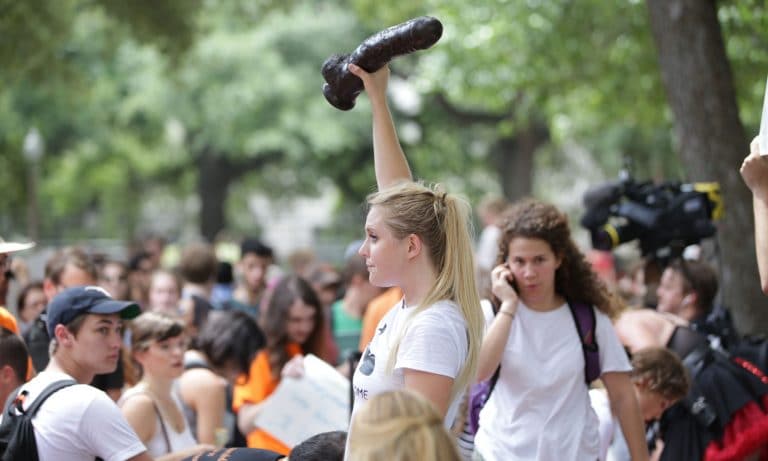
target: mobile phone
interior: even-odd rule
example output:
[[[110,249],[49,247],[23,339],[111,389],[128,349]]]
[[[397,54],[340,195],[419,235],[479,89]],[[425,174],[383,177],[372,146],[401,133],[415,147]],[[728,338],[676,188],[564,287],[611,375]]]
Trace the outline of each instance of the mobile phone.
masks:
[[[511,279],[507,278],[507,281],[513,289],[517,292],[519,292],[516,282],[516,281],[514,278],[510,280]],[[507,262],[503,265],[508,269],[510,269],[510,268]]]

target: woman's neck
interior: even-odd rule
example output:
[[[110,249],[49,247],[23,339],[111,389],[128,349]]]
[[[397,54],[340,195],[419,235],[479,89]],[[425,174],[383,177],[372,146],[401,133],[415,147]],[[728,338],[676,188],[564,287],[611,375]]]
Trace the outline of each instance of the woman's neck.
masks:
[[[565,303],[565,298],[554,292],[549,295],[534,299],[529,299],[523,298],[522,300],[525,305],[532,310],[542,312],[546,312],[554,310],[561,306]]]
[[[141,380],[140,383],[145,389],[158,398],[163,398],[170,397],[173,383],[173,379],[163,378],[148,375],[144,375]]]
[[[430,274],[409,278],[405,278],[406,282],[401,284],[400,288],[403,292],[405,303],[408,306],[419,306],[425,299],[434,286],[437,278],[434,274]]]

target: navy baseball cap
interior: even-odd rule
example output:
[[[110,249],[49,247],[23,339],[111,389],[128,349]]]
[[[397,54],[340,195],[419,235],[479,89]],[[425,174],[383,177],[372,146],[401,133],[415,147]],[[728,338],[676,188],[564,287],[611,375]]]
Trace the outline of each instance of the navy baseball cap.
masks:
[[[66,289],[55,296],[47,307],[47,327],[49,335],[53,339],[55,327],[59,324],[67,324],[83,313],[102,314],[113,314],[118,313],[122,319],[132,319],[141,313],[140,306],[136,302],[114,300],[103,288],[96,286],[80,286]]]

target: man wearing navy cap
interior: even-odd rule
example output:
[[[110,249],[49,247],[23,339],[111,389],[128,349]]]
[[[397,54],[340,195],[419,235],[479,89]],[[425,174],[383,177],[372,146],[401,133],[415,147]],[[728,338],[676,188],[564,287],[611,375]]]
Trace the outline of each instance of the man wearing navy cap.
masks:
[[[142,461],[151,460],[144,446],[113,401],[102,391],[88,385],[96,374],[113,372],[119,360],[123,326],[123,320],[133,318],[140,313],[139,306],[133,302],[113,300],[101,286],[82,286],[64,290],[53,298],[47,308],[47,329],[51,339],[51,358],[46,369],[21,388],[28,393],[23,405],[26,409],[44,389],[52,383],[64,380],[73,380],[78,383],[59,390],[44,402],[33,421],[40,461],[70,461],[100,458],[106,461]]]

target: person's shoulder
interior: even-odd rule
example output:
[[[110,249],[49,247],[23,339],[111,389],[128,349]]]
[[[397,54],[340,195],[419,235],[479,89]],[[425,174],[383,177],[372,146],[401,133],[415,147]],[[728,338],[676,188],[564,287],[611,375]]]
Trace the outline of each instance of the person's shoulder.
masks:
[[[466,322],[458,306],[455,302],[448,300],[435,302],[415,315],[411,321],[410,329],[449,330],[463,330],[466,326]]]
[[[226,380],[209,369],[200,367],[202,368],[192,368],[185,371],[179,378],[179,383],[182,393],[190,392],[197,394],[205,394],[213,390],[225,389],[227,385]]]
[[[148,393],[136,388],[130,388],[125,392],[117,402],[118,406],[122,408],[127,405],[130,406],[142,407],[146,406],[151,408],[153,404],[153,401],[151,397]]]
[[[150,395],[141,391],[128,389],[118,402],[118,405],[123,413],[130,416],[134,419],[141,421],[149,421],[155,411],[155,403]]]
[[[463,322],[463,317],[460,309],[457,303],[451,300],[442,300],[436,302],[423,310],[417,317],[421,317],[423,319],[429,319],[445,321],[454,321],[459,320]]]

